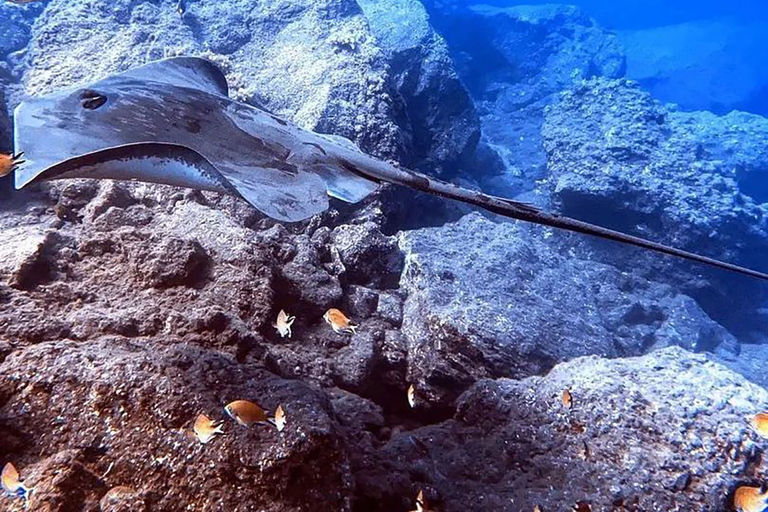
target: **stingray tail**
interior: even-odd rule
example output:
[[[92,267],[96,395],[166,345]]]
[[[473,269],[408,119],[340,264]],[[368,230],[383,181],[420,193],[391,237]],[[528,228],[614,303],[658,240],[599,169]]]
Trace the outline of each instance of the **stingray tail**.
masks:
[[[470,190],[401,168],[383,170],[379,168],[375,173],[377,178],[383,181],[406,186],[428,193],[452,199],[477,206],[491,212],[507,217],[552,227],[590,235],[663,253],[765,280],[768,280],[768,274],[760,272],[644,239],[592,224],[546,212],[525,203],[485,194],[481,192]]]

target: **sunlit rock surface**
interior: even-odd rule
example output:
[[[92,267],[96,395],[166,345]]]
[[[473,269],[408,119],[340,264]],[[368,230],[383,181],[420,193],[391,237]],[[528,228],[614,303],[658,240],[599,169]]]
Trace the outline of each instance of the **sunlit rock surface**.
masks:
[[[417,0],[359,0],[360,4],[378,42],[387,54],[396,85],[406,104],[413,140],[415,155],[419,168],[429,173],[455,175],[463,168],[465,172],[474,165],[473,157],[480,135],[479,120],[473,103],[456,73],[445,40],[433,30],[424,6]]]
[[[455,224],[404,233],[400,238],[406,261],[401,284],[408,297],[405,303],[403,331],[409,342],[409,375],[430,390],[430,403],[445,405],[477,378],[502,376],[521,377],[544,372],[558,362],[589,354],[614,357],[640,354],[651,349],[678,344],[694,351],[720,351],[730,355],[738,350],[734,337],[707,316],[690,297],[678,293],[671,287],[654,283],[570,252],[567,235],[541,228],[506,222],[496,223],[472,213]]]

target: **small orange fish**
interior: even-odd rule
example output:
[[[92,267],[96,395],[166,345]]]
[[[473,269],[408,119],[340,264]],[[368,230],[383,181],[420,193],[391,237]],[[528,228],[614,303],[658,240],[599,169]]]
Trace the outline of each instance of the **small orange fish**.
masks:
[[[284,410],[280,404],[275,412],[274,418],[272,422],[279,432],[282,432],[287,422],[286,414]]]
[[[757,414],[750,419],[750,424],[757,434],[764,438],[768,438],[768,413],[763,412]]]
[[[337,334],[350,334],[355,333],[358,326],[351,323],[351,322],[339,309],[331,308],[323,316],[324,320],[328,323]]]
[[[199,414],[195,420],[193,429],[197,438],[202,444],[206,444],[214,438],[218,434],[224,434],[222,423],[212,420],[203,414]]]
[[[409,512],[433,512],[429,508],[425,497],[424,496],[423,490],[420,490],[416,498],[416,510]]]
[[[225,408],[225,410],[229,416],[243,426],[249,427],[256,424],[268,424],[276,427],[280,431],[284,428],[286,421],[285,412],[280,405],[276,412],[276,417],[269,417],[264,409],[256,403],[246,400],[237,400],[228,404]]]
[[[733,501],[733,505],[737,512],[764,512],[768,506],[768,491],[765,491],[759,487],[741,486],[735,490]]]
[[[570,409],[572,406],[572,395],[569,389],[567,387],[563,392],[561,398],[562,403],[565,408]]]
[[[17,166],[25,162],[24,160],[20,160],[23,154],[24,153],[19,153],[15,155],[7,154],[0,153],[0,178],[8,175],[15,170]]]
[[[4,466],[1,474],[0,475],[0,482],[4,491],[10,495],[15,497],[19,497],[24,499],[28,498],[29,494],[32,490],[21,483],[19,473],[13,464],[9,462]]]
[[[267,423],[268,416],[264,409],[257,404],[253,402],[245,400],[237,400],[225,405],[225,412],[240,425],[248,427],[254,424],[263,423]]]
[[[281,337],[285,337],[286,336],[290,338],[292,335],[291,327],[294,321],[295,321],[295,317],[288,314],[283,310],[281,310],[278,315],[276,322],[273,326],[277,330]]]
[[[408,388],[407,393],[407,399],[409,404],[411,408],[415,408],[416,402],[415,388],[414,387],[412,383]]]

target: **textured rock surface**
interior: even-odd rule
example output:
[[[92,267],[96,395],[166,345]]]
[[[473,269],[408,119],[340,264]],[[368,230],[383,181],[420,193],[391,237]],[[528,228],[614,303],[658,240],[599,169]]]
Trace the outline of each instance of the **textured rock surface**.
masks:
[[[46,342],[14,352],[0,366],[0,411],[5,419],[0,427],[3,437],[2,458],[14,457],[25,469],[25,480],[36,487],[29,504],[33,510],[98,510],[96,505],[112,486],[130,486],[155,510],[178,510],[192,503],[205,509],[244,510],[256,508],[267,511],[301,510],[305,503],[314,503],[318,510],[348,510],[352,483],[346,456],[332,422],[328,403],[322,394],[296,382],[283,381],[258,368],[238,363],[231,357],[186,345],[167,346],[169,339],[105,339],[84,344],[70,341]],[[197,414],[203,412],[215,419],[225,420],[224,404],[239,398],[257,399],[272,410],[282,403],[293,424],[280,433],[270,427],[243,428],[228,419],[225,435],[203,446],[189,432]],[[26,457],[18,454],[28,450],[31,439],[37,448]]]
[[[472,100],[456,74],[445,40],[432,29],[424,6],[417,0],[359,0],[360,4],[378,42],[387,53],[397,87],[406,104],[413,138],[414,156],[420,168],[426,172],[455,175],[462,165],[470,165],[480,134],[479,121]]]
[[[603,29],[579,9],[564,5],[519,6],[499,8],[478,5],[467,8],[450,9],[427,2],[432,8],[433,17],[440,31],[448,40],[459,74],[467,85],[480,113],[484,141],[499,158],[489,155],[481,172],[501,175],[486,178],[483,188],[506,193],[516,193],[533,189],[533,181],[544,176],[546,159],[540,134],[544,107],[552,101],[554,94],[582,79],[594,76],[620,77],[624,72],[624,55],[615,35]]]
[[[768,468],[763,457],[765,443],[752,432],[744,418],[768,406],[768,393],[719,365],[708,363],[703,355],[692,355],[679,348],[669,348],[641,358],[611,361],[594,357],[582,358],[557,366],[549,375],[521,380],[481,380],[461,397],[454,419],[397,435],[372,454],[366,474],[358,477],[380,493],[381,510],[407,509],[396,497],[409,491],[407,475],[416,475],[433,503],[447,512],[467,510],[468,504],[477,511],[528,511],[538,504],[542,510],[563,511],[581,501],[590,504],[593,510],[641,511],[662,510],[715,512],[728,509],[727,494],[739,482],[766,479]],[[566,410],[559,398],[566,387],[572,391],[573,407]]]
[[[401,285],[408,294],[404,309],[403,331],[409,341],[409,377],[422,385],[433,405],[446,405],[477,378],[506,376],[519,377],[542,373],[557,362],[588,354],[598,354],[611,357],[637,355],[652,348],[680,345],[692,350],[733,352],[738,349],[735,339],[723,328],[711,320],[691,298],[677,293],[670,287],[654,283],[569,252],[571,236],[517,223],[496,223],[472,213],[455,224],[403,233],[400,239],[406,262]]]
[[[562,94],[558,102],[547,110],[543,134],[547,153],[548,183],[562,213],[641,235],[716,258],[763,269],[768,242],[768,217],[765,204],[764,159],[768,121],[760,117],[741,114],[719,117],[706,113],[681,113],[669,111],[631,82],[594,79]],[[732,326],[752,326],[764,293],[758,283],[700,267],[665,260],[681,269],[678,279],[679,284],[702,303],[710,314]],[[731,291],[734,286],[741,290],[737,297]],[[667,269],[666,274],[676,275],[673,270]],[[705,277],[691,277],[691,272]]]

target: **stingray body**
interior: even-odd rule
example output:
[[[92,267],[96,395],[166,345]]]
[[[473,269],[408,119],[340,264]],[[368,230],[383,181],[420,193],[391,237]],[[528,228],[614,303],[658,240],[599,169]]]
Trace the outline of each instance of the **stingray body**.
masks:
[[[95,83],[24,101],[15,111],[15,151],[24,153],[25,162],[15,168],[15,181],[17,189],[40,180],[76,178],[135,180],[221,192],[241,197],[263,213],[279,221],[296,222],[328,209],[330,196],[354,204],[374,192],[383,181],[472,204],[504,216],[618,241],[765,279],[766,274],[540,210],[526,204],[455,186],[366,155],[347,139],[313,133],[286,122],[268,111],[229,99],[226,78],[215,65],[201,58],[182,57],[159,61],[112,76]]]

